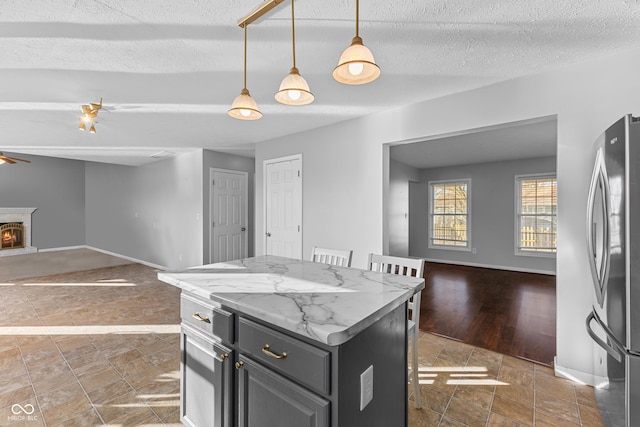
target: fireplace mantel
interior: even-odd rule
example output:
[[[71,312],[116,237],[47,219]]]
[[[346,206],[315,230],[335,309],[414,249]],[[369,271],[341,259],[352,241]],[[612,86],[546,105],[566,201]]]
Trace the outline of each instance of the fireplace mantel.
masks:
[[[0,223],[18,222],[23,224],[25,231],[24,239],[26,247],[22,248],[0,250],[0,256],[24,254],[38,252],[37,248],[32,246],[32,214],[38,208],[4,208],[0,207]]]

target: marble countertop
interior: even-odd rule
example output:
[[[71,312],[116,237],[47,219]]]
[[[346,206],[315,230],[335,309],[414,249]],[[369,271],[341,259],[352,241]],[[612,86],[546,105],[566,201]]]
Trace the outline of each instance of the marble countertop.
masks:
[[[424,279],[351,268],[339,267],[307,261],[273,256],[260,256],[247,259],[207,265],[179,271],[158,272],[160,280],[206,299],[217,302],[229,308],[298,334],[329,345],[342,344],[405,302],[416,292],[424,288]]]

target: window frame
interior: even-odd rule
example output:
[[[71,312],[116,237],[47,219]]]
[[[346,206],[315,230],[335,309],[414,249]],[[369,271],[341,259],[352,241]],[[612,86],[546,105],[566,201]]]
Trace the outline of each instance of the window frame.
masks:
[[[471,178],[465,178],[463,179],[452,179],[432,181],[428,181],[429,201],[428,234],[428,249],[450,250],[468,252],[472,252],[471,231],[472,208],[471,205],[471,186],[472,182]],[[467,205],[466,203],[466,227],[467,242],[466,246],[439,244],[434,244],[433,230],[434,204],[434,192],[433,190],[435,185],[450,184],[455,183],[465,183],[467,188],[466,189]]]
[[[514,180],[514,188],[515,192],[514,201],[514,254],[517,256],[538,257],[545,258],[556,258],[557,250],[557,173],[539,173],[537,174],[529,174],[515,175]],[[521,239],[521,220],[523,215],[521,211],[521,192],[522,182],[528,180],[538,180],[541,179],[554,179],[556,183],[556,194],[555,215],[546,214],[541,216],[555,216],[556,220],[556,240],[555,251],[551,252],[524,250],[520,247]]]

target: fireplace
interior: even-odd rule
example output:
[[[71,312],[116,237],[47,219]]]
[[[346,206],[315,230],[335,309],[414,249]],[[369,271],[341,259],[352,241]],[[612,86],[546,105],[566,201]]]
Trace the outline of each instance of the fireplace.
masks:
[[[24,225],[20,222],[14,222],[10,223],[0,223],[0,250],[13,249],[20,248],[24,248]]]
[[[32,215],[36,208],[0,208],[0,256],[24,254],[37,252],[38,248],[31,246],[32,230]]]

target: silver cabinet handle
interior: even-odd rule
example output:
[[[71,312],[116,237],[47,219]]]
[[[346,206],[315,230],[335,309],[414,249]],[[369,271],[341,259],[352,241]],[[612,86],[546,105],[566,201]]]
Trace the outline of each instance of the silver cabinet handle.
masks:
[[[596,313],[593,311],[586,317],[586,328],[588,333],[594,341],[608,353],[612,357],[620,363],[625,354],[622,346],[613,335],[609,329],[604,325]],[[590,324],[594,319],[604,331],[607,336],[609,343],[606,342],[597,335],[592,329]]]

